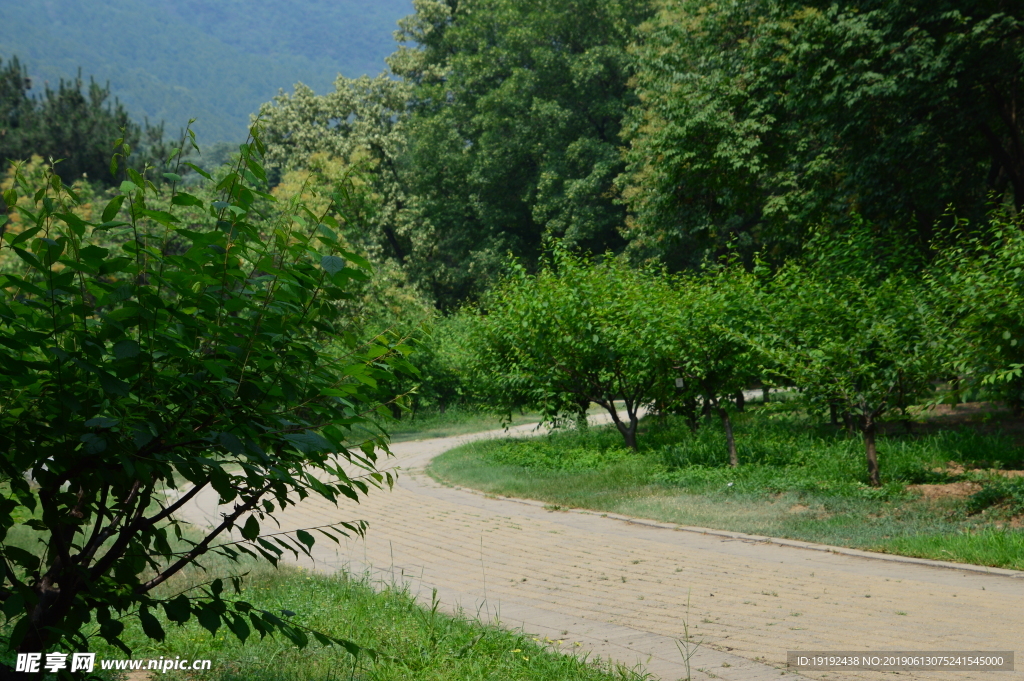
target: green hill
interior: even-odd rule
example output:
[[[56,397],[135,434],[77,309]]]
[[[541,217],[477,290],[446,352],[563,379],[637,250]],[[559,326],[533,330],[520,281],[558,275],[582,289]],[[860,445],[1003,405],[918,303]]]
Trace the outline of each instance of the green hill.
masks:
[[[80,67],[84,77],[94,76],[101,83],[109,81],[113,92],[136,118],[166,122],[168,131],[173,134],[192,117],[198,119],[194,127],[203,144],[243,139],[249,115],[283,88],[287,90],[300,81],[321,93],[329,88],[338,73],[351,77],[384,69],[383,59],[395,48],[392,36],[398,19],[412,12],[411,0],[179,0],[171,3],[154,0],[22,0],[5,4],[0,29],[0,58],[20,57],[38,87],[74,76]]]

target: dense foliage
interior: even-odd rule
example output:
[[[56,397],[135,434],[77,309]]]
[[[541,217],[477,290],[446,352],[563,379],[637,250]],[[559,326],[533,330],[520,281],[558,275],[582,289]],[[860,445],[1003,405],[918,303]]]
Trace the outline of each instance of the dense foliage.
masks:
[[[341,225],[358,218],[345,191],[338,191],[314,213],[296,195],[284,209],[268,210],[278,200],[266,191],[262,141],[256,136],[242,149],[238,164],[220,179],[213,202],[178,189],[178,173],[164,175],[175,186],[168,202],[151,180],[128,168],[117,194],[88,218],[80,217],[81,197],[54,174],[18,175],[3,196],[20,220],[0,226],[0,249],[11,254],[0,271],[0,473],[9,492],[0,505],[0,537],[18,526],[39,538],[39,552],[0,543],[0,597],[12,648],[27,653],[55,648],[88,649],[86,622],[95,622],[100,636],[119,647],[124,617],[138,617],[149,637],[165,636],[152,611],[161,608],[173,623],[194,617],[212,633],[225,625],[240,638],[279,630],[300,646],[308,635],[274,615],[227,596],[221,580],[168,599],[153,596],[154,589],[208,551],[278,560],[285,551],[308,552],[315,529],[332,539],[364,529],[358,521],[282,534],[267,532],[274,513],[313,494],[335,503],[392,483],[390,475],[376,471],[378,456],[387,450],[385,434],[355,436],[352,429],[390,396],[381,384],[409,368],[401,354],[409,350],[392,334],[363,338],[338,306],[352,296],[353,283],[369,278],[369,265],[339,241]],[[217,525],[194,540],[183,534],[173,512],[208,487],[229,507]],[[112,164],[122,170],[130,148],[120,139]],[[234,529],[241,539],[219,544]]]
[[[640,255],[666,258],[675,267],[684,267],[736,237],[751,250],[764,245],[775,260],[798,251],[810,228],[822,221],[845,224],[855,212],[892,234],[912,232],[925,249],[933,226],[952,203],[962,215],[980,219],[990,197],[1024,205],[1024,126],[1018,113],[1024,101],[1024,12],[1018,2],[922,2],[849,0],[845,3],[759,0],[710,4],[694,0],[672,0],[645,29],[637,48],[637,92],[643,104],[634,110],[627,128],[629,171],[619,180],[633,213],[628,234],[633,249]]]
[[[120,102],[110,102],[110,89],[91,80],[86,88],[80,73],[75,79],[68,81],[61,80],[56,91],[47,85],[37,97],[32,92],[36,86],[17,57],[13,57],[6,64],[0,58],[0,168],[6,169],[10,162],[27,160],[33,155],[61,161],[54,170],[68,184],[84,177],[94,182],[110,183],[110,141],[121,137],[135,152],[134,164],[141,166],[165,157],[170,149],[163,144],[163,127],[135,123]]]
[[[627,82],[632,71],[626,49],[638,24],[652,12],[647,4],[590,0],[544,2],[416,0],[416,13],[400,22],[400,49],[387,60],[397,80],[337,80],[335,92],[318,97],[303,87],[262,110],[268,121],[273,158],[283,164],[303,164],[310,153],[321,151],[347,159],[361,149],[375,165],[381,202],[377,238],[382,256],[399,261],[415,282],[445,309],[478,295],[497,277],[508,251],[534,266],[545,238],[555,237],[596,251],[623,246],[618,230],[625,218],[624,208],[614,201],[612,181],[624,167],[618,151],[621,120],[634,99]]]
[[[669,291],[657,273],[632,269],[620,261],[606,260],[597,264],[576,257],[557,247],[537,275],[531,275],[520,265],[485,297],[468,340],[473,351],[470,364],[491,403],[510,410],[525,405],[540,411],[551,420],[584,418],[592,401],[607,410],[627,446],[636,449],[637,426],[643,406],[651,402],[659,387],[670,379],[670,340],[667,335]]]

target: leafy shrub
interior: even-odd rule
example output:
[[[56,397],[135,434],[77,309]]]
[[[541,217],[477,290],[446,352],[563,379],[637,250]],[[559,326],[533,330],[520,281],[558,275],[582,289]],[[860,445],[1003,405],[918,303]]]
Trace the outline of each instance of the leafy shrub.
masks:
[[[1003,509],[1010,515],[1024,514],[1024,478],[1007,479],[984,485],[982,489],[970,497],[967,502],[967,513],[972,514],[977,514],[987,509],[997,507]]]
[[[119,193],[92,220],[75,213],[81,198],[52,171],[38,184],[19,174],[3,198],[21,217],[21,229],[11,232],[0,219],[0,249],[14,253],[0,275],[0,472],[12,492],[0,500],[0,539],[14,528],[39,533],[36,552],[0,542],[0,594],[12,649],[33,653],[54,648],[87,649],[91,621],[105,640],[124,649],[122,619],[138,617],[147,636],[163,640],[165,633],[153,613],[162,609],[170,621],[184,622],[195,616],[212,633],[225,625],[240,638],[279,630],[300,647],[309,637],[276,616],[227,597],[222,580],[171,599],[157,597],[154,590],[208,551],[259,556],[276,563],[284,552],[309,552],[315,536],[305,531],[268,540],[261,536],[274,513],[311,494],[333,502],[391,484],[390,475],[375,470],[379,454],[388,450],[384,434],[359,437],[352,431],[386,396],[377,386],[408,367],[395,337],[358,338],[337,308],[354,282],[368,277],[369,264],[343,248],[336,231],[349,218],[343,193],[317,214],[295,201],[269,218],[257,208],[257,201],[273,204],[262,163],[263,146],[255,131],[235,167],[219,182],[220,199],[209,203],[183,191],[174,192],[167,210],[157,210],[156,185],[129,167]],[[169,543],[183,532],[174,512],[203,490],[214,490],[220,503],[232,505],[202,538],[179,552]],[[356,522],[319,527],[329,537],[362,531],[363,524]],[[130,146],[120,139],[112,166],[122,168]],[[217,538],[236,530],[241,540],[218,547]],[[339,458],[364,470],[364,476],[349,476]],[[199,219],[184,219],[185,208],[198,209]]]

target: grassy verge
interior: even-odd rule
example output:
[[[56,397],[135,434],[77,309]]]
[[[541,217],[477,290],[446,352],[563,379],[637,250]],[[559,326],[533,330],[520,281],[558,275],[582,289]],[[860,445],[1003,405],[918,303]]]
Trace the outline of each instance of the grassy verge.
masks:
[[[741,467],[729,469],[724,437],[716,425],[706,425],[694,434],[676,420],[646,422],[638,453],[623,449],[620,436],[611,429],[557,432],[541,438],[496,440],[466,444],[435,459],[429,470],[439,480],[497,494],[541,500],[559,507],[584,508],[672,522],[960,562],[1024,569],[1024,535],[1018,530],[1024,502],[1024,478],[1006,479],[992,469],[1020,468],[1022,452],[1008,436],[961,426],[937,430],[921,427],[918,434],[889,434],[878,439],[884,486],[875,489],[866,484],[862,444],[837,429],[812,423],[797,413],[749,413],[736,415],[736,431]],[[967,490],[966,494],[928,498],[921,494],[955,490]]]
[[[555,681],[607,681],[645,678],[644,673],[558,653],[556,642],[539,641],[520,632],[482,625],[465,616],[450,616],[433,609],[421,607],[405,590],[388,588],[377,591],[366,581],[342,574],[321,575],[292,568],[277,570],[257,569],[247,577],[241,597],[259,608],[288,615],[293,622],[352,641],[377,653],[376,661],[365,655],[355,658],[339,647],[311,646],[300,650],[283,637],[260,639],[254,634],[244,645],[223,628],[214,636],[193,620],[179,626],[162,622],[168,637],[161,644],[146,638],[138,627],[129,628],[126,639],[139,659],[176,658],[212,660],[210,672],[169,672],[153,678],[231,681],[337,681],[354,679],[380,681],[424,679],[439,681],[460,681],[493,679]],[[100,658],[123,659],[125,654],[100,644],[93,648]],[[562,642],[561,647],[571,649],[573,642]]]

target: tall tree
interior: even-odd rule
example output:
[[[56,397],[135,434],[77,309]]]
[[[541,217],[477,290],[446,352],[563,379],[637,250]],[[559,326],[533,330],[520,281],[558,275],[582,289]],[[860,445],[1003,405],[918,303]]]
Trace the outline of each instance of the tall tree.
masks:
[[[423,0],[414,4],[418,12],[401,23],[397,36],[402,46],[388,62],[395,73],[416,85],[411,132],[410,163],[419,219],[437,229],[439,246],[433,255],[429,277],[440,301],[471,295],[479,278],[496,271],[508,250],[532,262],[539,255],[545,237],[559,237],[567,243],[597,252],[623,246],[619,231],[626,214],[612,199],[612,180],[623,168],[618,148],[622,117],[634,99],[628,84],[631,72],[627,49],[637,25],[652,14],[650,3],[618,0]]]
[[[47,86],[38,97],[30,95],[33,83],[16,57],[4,64],[0,60],[0,161],[4,166],[13,161],[23,161],[34,155],[61,161],[54,170],[68,184],[83,177],[109,186],[114,181],[109,169],[111,141],[122,137],[136,153],[133,162],[141,166],[149,162],[159,162],[169,150],[163,143],[163,125],[151,126],[148,121],[141,125],[133,121],[121,103],[117,100],[110,102],[110,86],[101,86],[91,79],[87,88],[80,74],[72,81],[60,81],[56,90]]]
[[[412,278],[446,308],[477,294],[496,277],[510,251],[533,266],[547,237],[555,237],[596,252],[625,245],[619,234],[626,210],[613,201],[613,180],[624,168],[618,148],[621,119],[634,100],[627,83],[632,71],[626,49],[638,24],[651,13],[648,3],[619,0],[445,0],[415,0],[415,13],[400,22],[399,49],[387,60],[393,74],[371,79],[338,79],[334,92],[318,96],[304,86],[264,107],[271,158],[282,164],[303,164],[310,153],[323,152],[346,157],[361,149],[373,166],[381,202],[375,239],[380,256],[400,262]]]
[[[950,204],[971,218],[983,216],[990,192],[1020,208],[1024,203],[1024,121],[1018,113],[1024,103],[1024,7],[1008,0],[937,1],[851,0],[842,3],[820,0],[745,0],[711,5],[695,0],[670,0],[645,30],[637,51],[637,88],[642,104],[634,110],[627,128],[629,169],[619,182],[634,214],[628,233],[637,254],[665,257],[682,267],[735,237],[752,248],[766,244],[778,258],[799,249],[809,227],[821,221],[846,222],[856,212],[887,231],[913,230],[919,245],[927,244],[932,226]]]

